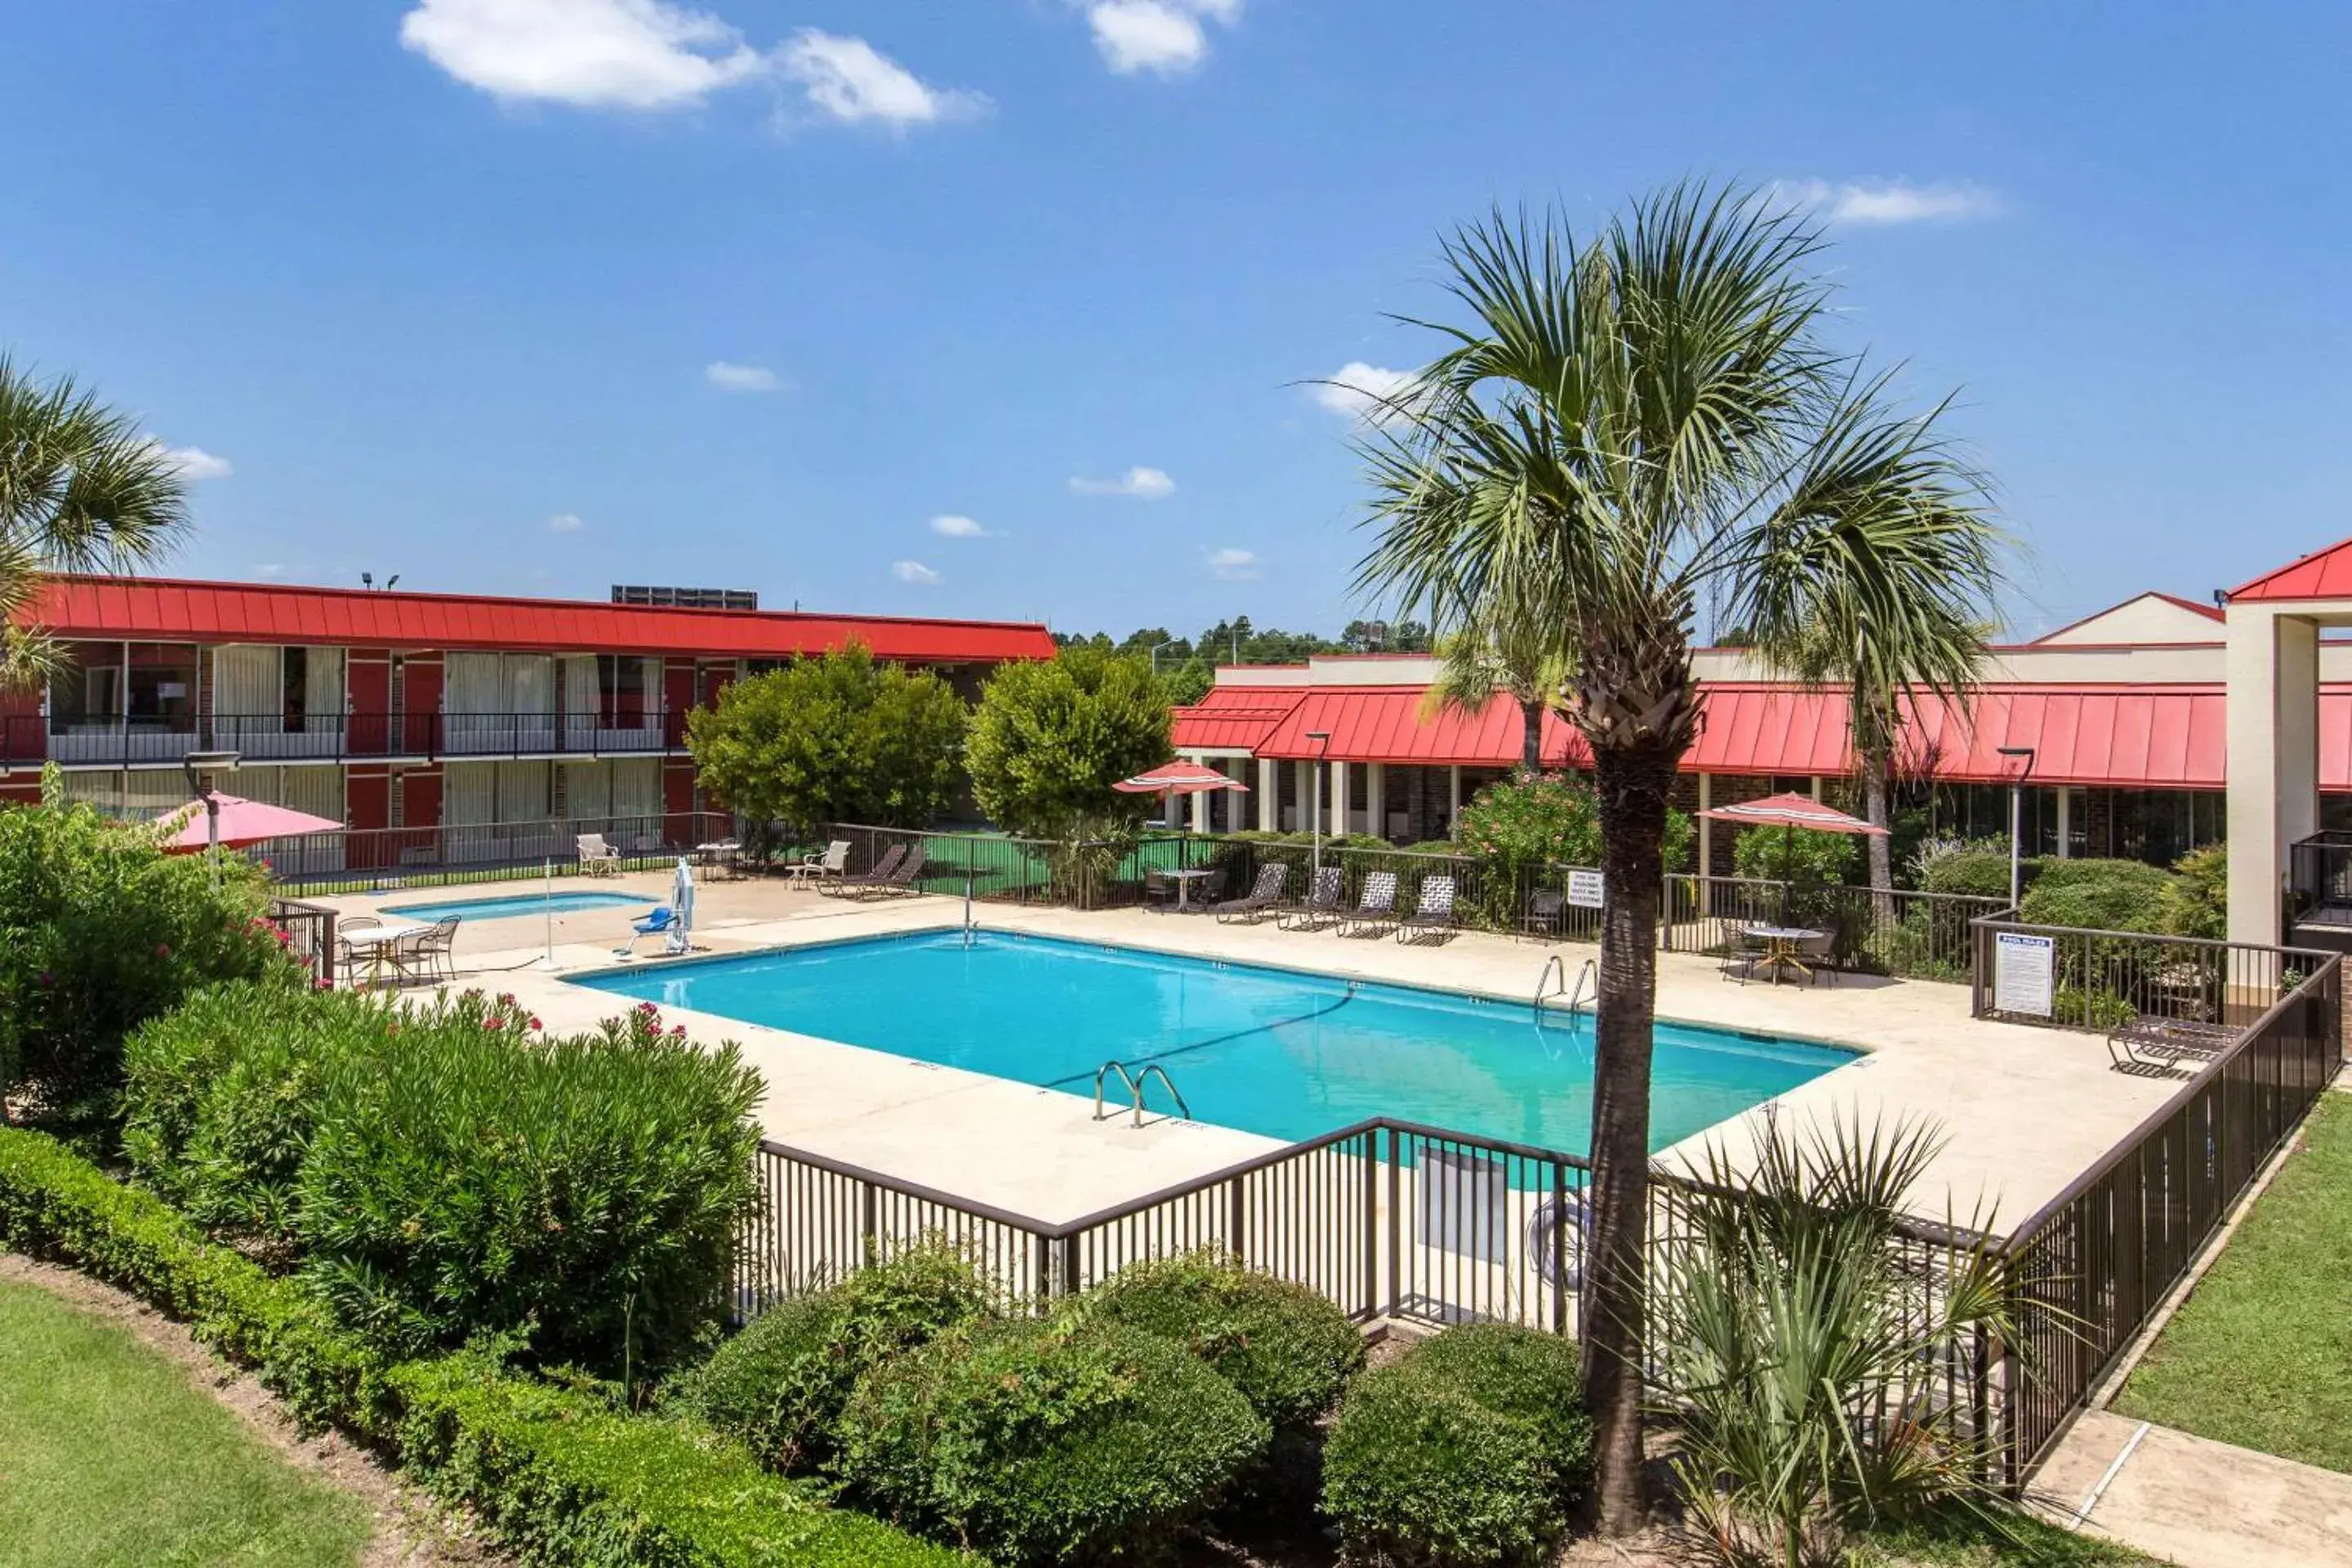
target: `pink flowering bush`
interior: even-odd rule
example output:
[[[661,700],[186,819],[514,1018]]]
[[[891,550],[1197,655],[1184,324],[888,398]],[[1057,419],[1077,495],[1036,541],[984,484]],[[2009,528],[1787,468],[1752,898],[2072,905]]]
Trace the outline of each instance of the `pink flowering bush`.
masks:
[[[737,1226],[755,1197],[751,1171],[760,1083],[732,1047],[694,1050],[644,1008],[577,1037],[552,1037],[516,997],[475,992],[406,1008],[362,994],[247,985],[222,987],[140,1030],[129,1045],[124,1149],[142,1178],[201,1222],[297,1270],[352,1325],[398,1354],[454,1347],[481,1334],[519,1335],[544,1360],[638,1375],[682,1354],[711,1326],[723,1298]]]
[[[0,810],[0,1094],[52,1122],[83,1122],[108,1118],[121,1078],[122,1039],[138,1024],[170,1009],[196,989],[229,979],[297,981],[301,972],[283,952],[279,933],[262,918],[266,899],[260,873],[239,858],[164,854],[151,828],[110,823],[89,805],[57,802]]]

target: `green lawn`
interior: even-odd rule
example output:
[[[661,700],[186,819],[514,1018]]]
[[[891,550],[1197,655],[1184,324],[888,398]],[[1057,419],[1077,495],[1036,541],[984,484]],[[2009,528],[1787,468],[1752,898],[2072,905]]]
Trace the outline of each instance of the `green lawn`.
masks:
[[[2157,1561],[2127,1547],[2066,1531],[2029,1517],[2012,1521],[2013,1541],[1990,1526],[1961,1515],[1945,1524],[1880,1532],[1861,1544],[1851,1556],[1853,1568],[2124,1568],[2127,1565],[2153,1565]]]
[[[187,1373],[111,1326],[97,1322],[37,1288],[0,1282],[0,1561],[16,1568],[200,1568],[215,1563],[247,1568],[312,1568],[352,1563],[370,1531],[359,1504],[299,1475],[267,1450],[232,1413],[191,1383]]]
[[[2307,1123],[2305,1140],[2253,1207],[2212,1268],[2129,1380],[2115,1407],[2120,1414],[2331,1469],[2352,1472],[2352,1095],[2329,1093]]]

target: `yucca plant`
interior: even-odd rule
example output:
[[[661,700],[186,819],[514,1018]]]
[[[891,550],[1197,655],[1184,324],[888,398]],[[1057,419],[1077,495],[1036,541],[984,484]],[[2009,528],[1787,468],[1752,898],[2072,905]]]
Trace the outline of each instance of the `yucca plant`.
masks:
[[[1768,1116],[1756,1130],[1752,1163],[1710,1145],[1682,1244],[1668,1249],[1655,1298],[1662,1415],[1675,1426],[1675,1468],[1691,1521],[1724,1563],[1798,1568],[1839,1562],[1855,1532],[1961,1507],[1998,1519],[2005,1507],[1987,1485],[1993,1453],[1938,1373],[2011,1329],[2004,1267],[1972,1225],[1948,1226],[1955,1239],[1940,1247],[1901,1236],[1905,1200],[1942,1147],[1931,1125],[1906,1119],[1890,1127],[1834,1120],[1794,1135]]]

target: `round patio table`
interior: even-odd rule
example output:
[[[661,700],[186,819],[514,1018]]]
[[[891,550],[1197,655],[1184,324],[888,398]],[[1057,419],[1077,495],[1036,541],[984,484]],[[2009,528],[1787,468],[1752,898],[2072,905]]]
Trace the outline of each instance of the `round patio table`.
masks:
[[[1778,985],[1783,968],[1811,978],[1812,970],[1803,958],[1802,948],[1807,942],[1819,941],[1829,933],[1817,929],[1749,924],[1742,929],[1743,936],[1759,939],[1766,944],[1761,960],[1771,972],[1773,983]]]

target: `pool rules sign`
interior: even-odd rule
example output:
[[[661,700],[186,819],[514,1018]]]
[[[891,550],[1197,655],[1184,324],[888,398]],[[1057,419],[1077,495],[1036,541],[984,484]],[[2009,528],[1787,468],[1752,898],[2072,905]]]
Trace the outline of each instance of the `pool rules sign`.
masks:
[[[2054,959],[2055,938],[2014,931],[1996,932],[1994,1005],[1998,1011],[2048,1017],[2053,1014]]]

